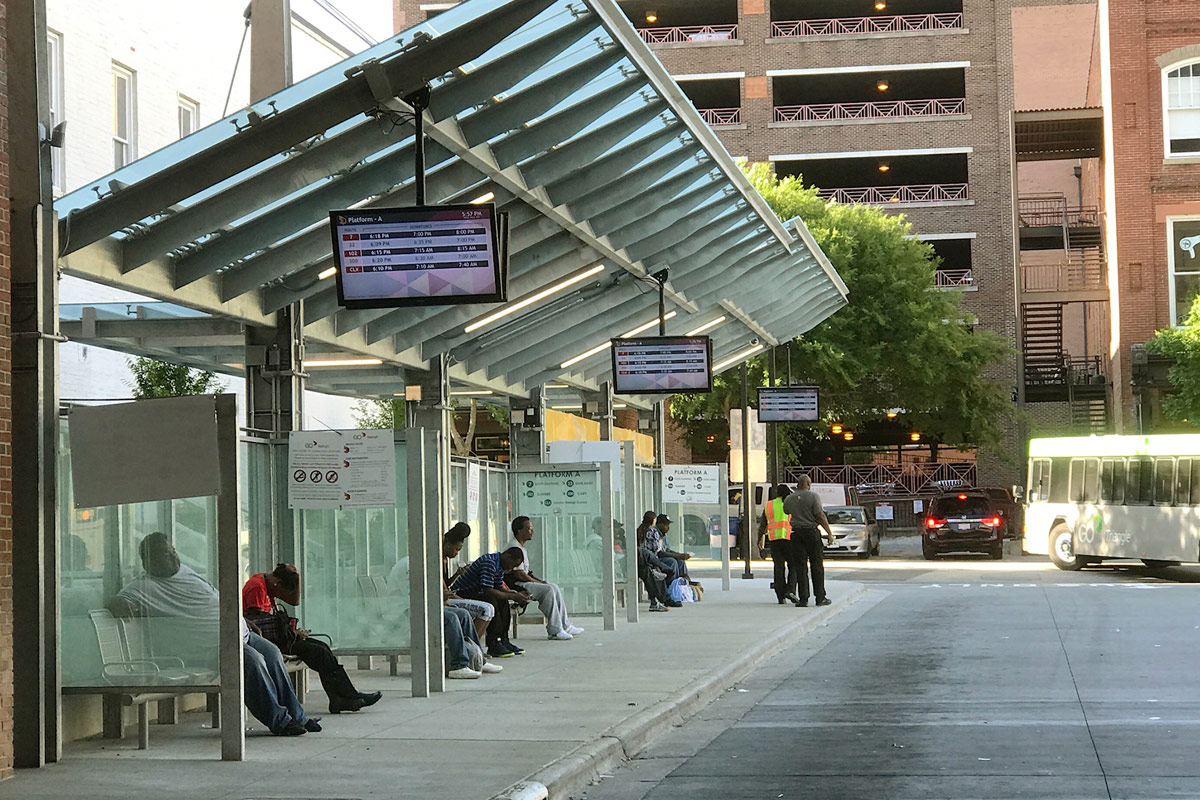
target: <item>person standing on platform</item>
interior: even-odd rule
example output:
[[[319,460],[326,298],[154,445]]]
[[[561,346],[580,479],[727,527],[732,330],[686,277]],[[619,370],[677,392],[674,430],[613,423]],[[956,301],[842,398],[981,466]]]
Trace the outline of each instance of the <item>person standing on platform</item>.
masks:
[[[792,526],[792,545],[796,549],[798,596],[794,601],[798,607],[808,606],[809,589],[807,572],[811,569],[813,595],[817,606],[830,605],[824,583],[823,550],[819,529],[824,529],[828,543],[832,546],[834,538],[818,495],[811,490],[811,478],[802,475],[797,482],[797,490],[784,499],[784,510],[789,515]]]
[[[763,516],[760,520],[762,535],[768,543],[774,568],[774,579],[773,586],[779,605],[784,605],[789,601],[798,602],[797,591],[798,576],[800,572],[799,556],[792,540],[792,526],[789,516],[784,509],[785,500],[792,492],[786,484],[778,484],[773,487]]]

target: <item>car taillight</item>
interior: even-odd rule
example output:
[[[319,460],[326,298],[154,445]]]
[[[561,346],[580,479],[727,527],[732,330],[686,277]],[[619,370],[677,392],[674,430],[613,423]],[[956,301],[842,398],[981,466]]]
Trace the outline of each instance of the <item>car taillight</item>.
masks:
[[[982,521],[984,525],[992,527],[999,527],[1002,523],[1002,518],[998,516],[994,516],[994,517],[986,519]]]
[[[946,524],[946,520],[942,519],[938,519],[933,517],[928,517],[926,520],[927,527],[931,528],[937,528],[942,526]]]

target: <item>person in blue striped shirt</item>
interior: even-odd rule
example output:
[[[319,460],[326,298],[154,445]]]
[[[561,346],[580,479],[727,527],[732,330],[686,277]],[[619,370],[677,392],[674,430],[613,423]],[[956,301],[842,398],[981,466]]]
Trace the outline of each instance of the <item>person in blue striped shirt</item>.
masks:
[[[453,593],[460,597],[485,601],[493,605],[497,610],[486,632],[487,655],[496,659],[522,654],[523,650],[512,643],[508,635],[509,618],[508,605],[511,600],[523,606],[531,602],[529,594],[523,591],[512,591],[504,584],[504,574],[523,563],[525,553],[518,547],[513,547],[499,553],[485,554],[474,561],[456,578],[452,586]]]

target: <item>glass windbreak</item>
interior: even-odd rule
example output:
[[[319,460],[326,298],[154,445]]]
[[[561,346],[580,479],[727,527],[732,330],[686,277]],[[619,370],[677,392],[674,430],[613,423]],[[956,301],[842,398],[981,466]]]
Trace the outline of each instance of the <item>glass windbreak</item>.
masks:
[[[516,515],[510,513],[508,474],[506,469],[488,469],[487,480],[487,498],[488,532],[485,552],[496,552],[511,536],[511,517]]]
[[[83,509],[74,508],[69,439],[65,420],[60,426],[59,469],[62,641],[62,678],[64,687],[141,686],[209,686],[218,684],[218,619],[215,498],[204,497]]]
[[[531,567],[537,577],[560,586],[570,615],[601,614],[604,608],[602,515],[600,494],[601,483],[598,469],[575,472],[517,472],[512,475],[514,515],[528,516],[533,524],[534,536],[527,546]]]
[[[300,512],[302,592],[299,616],[305,629],[331,637],[334,650],[373,649],[377,652],[406,650],[410,644],[407,484],[407,464],[404,444],[395,444],[397,492],[396,507],[334,510],[307,510]]]
[[[664,538],[664,549],[686,553],[697,558],[721,559],[721,515],[725,513],[726,505],[721,503],[706,504],[698,503],[662,503],[659,511],[668,515],[671,520],[669,530]]]

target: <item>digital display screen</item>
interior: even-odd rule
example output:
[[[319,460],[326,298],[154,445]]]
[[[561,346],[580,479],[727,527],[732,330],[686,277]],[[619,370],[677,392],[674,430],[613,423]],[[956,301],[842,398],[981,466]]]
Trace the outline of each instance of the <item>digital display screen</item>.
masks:
[[[709,337],[646,337],[612,339],[613,383],[614,392],[620,394],[665,394],[706,392],[711,391],[711,345]]]
[[[819,389],[814,386],[791,386],[787,387],[758,387],[758,418],[760,422],[810,422],[819,420]]]
[[[340,305],[349,308],[372,308],[419,305],[441,305],[503,301],[505,297],[499,230],[494,204],[331,211],[330,216]]]

